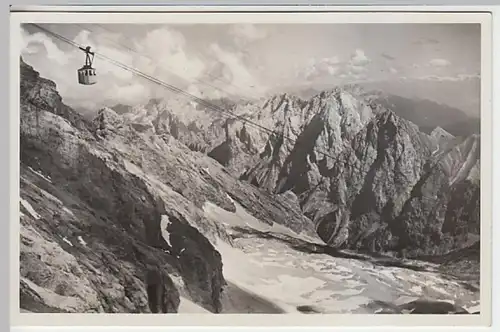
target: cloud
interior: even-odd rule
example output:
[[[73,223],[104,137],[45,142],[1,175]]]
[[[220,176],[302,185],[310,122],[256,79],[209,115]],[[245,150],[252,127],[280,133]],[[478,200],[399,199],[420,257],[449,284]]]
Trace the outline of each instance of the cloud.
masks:
[[[133,105],[144,102],[149,97],[158,95],[159,90],[164,96],[167,91],[160,86],[136,75],[96,55],[94,61],[94,65],[98,75],[98,84],[91,86],[79,86],[76,77],[76,70],[84,64],[85,56],[81,50],[69,47],[65,50],[61,48],[59,40],[53,39],[42,33],[29,34],[22,29],[22,48],[21,55],[44,76],[56,82],[59,91],[65,100],[70,100],[73,106],[95,109],[105,106],[109,102],[120,102]],[[97,30],[81,30],[73,39],[78,45],[89,46],[98,53],[159,79],[183,88],[187,87],[206,72],[206,65],[199,57],[186,51],[186,41],[183,35],[173,29],[160,28],[151,31],[141,38],[133,39],[114,33],[102,33]],[[63,30],[58,34],[65,35]]]
[[[364,66],[370,63],[371,61],[366,55],[364,51],[361,49],[356,49],[350,60],[350,64],[354,66]]]
[[[124,104],[130,105],[134,105],[140,103],[145,103],[152,98],[151,92],[144,84],[136,83],[129,83],[131,84],[123,85],[113,84],[106,89],[105,94],[105,98],[112,103],[116,103],[116,97],[120,95],[120,102]]]
[[[296,66],[295,73],[296,71],[296,77],[300,79],[311,80],[323,77],[335,75],[340,69],[341,64],[340,60],[336,55],[331,57],[315,58],[309,58],[304,66]]]
[[[206,69],[204,61],[197,56],[186,53],[186,41],[184,36],[177,31],[167,28],[159,28],[147,33],[146,37],[140,41],[135,41],[135,49],[137,49],[137,53],[149,55],[146,57],[140,57],[140,61],[144,63],[153,74],[164,74],[166,71],[177,75],[186,80],[193,80],[199,78]]]
[[[223,97],[227,95],[222,91],[213,89],[207,89],[205,86],[197,84],[192,84],[185,90],[189,93],[200,98],[206,98],[217,99]]]
[[[352,73],[361,73],[367,71],[367,68],[363,66],[357,65],[351,65],[349,68]]]
[[[339,57],[335,56],[331,56],[333,57],[326,57],[321,60],[321,63],[329,65],[335,65],[340,64],[340,60]]]
[[[258,77],[259,73],[267,70],[243,51],[232,49],[231,44],[222,46],[215,42],[201,50],[191,48],[184,34],[170,27],[160,27],[135,37],[111,32],[102,33],[99,29],[90,28],[78,32],[74,38],[75,43],[90,47],[98,53],[187,91],[199,97],[218,98],[228,94],[243,97],[254,97],[266,91],[267,87]],[[22,54],[27,62],[34,66],[43,76],[56,82],[60,93],[66,101],[71,101],[71,106],[96,109],[120,102],[126,104],[135,105],[145,102],[149,98],[166,96],[170,93],[164,88],[96,56],[93,62],[98,74],[98,84],[91,86],[80,86],[76,79],[76,70],[84,64],[85,56],[81,50],[69,47],[65,51],[58,39],[52,39],[42,33],[30,35],[24,32]],[[258,26],[244,25],[234,25],[232,31],[226,31],[228,36],[238,37],[240,42],[262,39],[267,36],[266,30]],[[67,32],[56,28],[56,32],[67,37]],[[50,56],[42,55],[45,48]]]
[[[22,54],[34,54],[38,53],[43,50],[48,59],[56,62],[61,65],[64,65],[68,63],[68,59],[66,53],[61,50],[49,37],[44,34],[39,32],[34,34],[29,34],[21,27],[21,46]]]
[[[428,63],[432,66],[437,67],[443,67],[451,65],[450,61],[446,60],[447,59],[435,58],[437,59],[433,59]]]
[[[418,77],[419,80],[438,81],[444,81],[459,82],[474,79],[479,79],[481,75],[475,74],[459,74],[455,76],[446,76],[430,75],[422,76]]]
[[[322,80],[338,80],[345,81],[366,79],[368,75],[368,65],[373,61],[366,55],[364,51],[360,49],[356,49],[346,61],[342,61],[338,56],[319,58],[311,58],[306,62],[305,66],[296,68],[296,74],[297,78],[311,82]]]
[[[394,74],[398,73],[398,70],[392,67],[390,68],[389,69],[390,73]]]
[[[327,70],[330,75],[334,75],[338,70],[338,68],[332,66],[328,66],[327,69]]]
[[[91,32],[86,30],[81,30],[74,39],[75,42],[81,45],[86,45],[91,47],[91,50],[98,50],[98,53],[106,56],[119,62],[129,66],[133,66],[133,56],[114,47],[108,45],[111,43],[102,37],[98,39],[91,38]],[[98,75],[106,74],[110,74],[119,79],[124,80],[129,80],[133,78],[133,73],[106,61],[98,56],[94,58],[93,68],[94,66]],[[81,59],[82,65],[85,58],[84,52],[78,51],[81,54],[75,54],[75,58]]]
[[[250,70],[250,66],[245,63],[243,52],[233,52],[223,48],[219,45],[214,43],[210,46],[209,50],[211,54],[218,61],[213,64],[209,73],[211,78],[212,76],[218,77],[225,82],[224,91],[241,96],[242,95],[249,97],[248,93],[249,89],[252,89],[252,95],[264,92],[267,88],[264,83],[259,81],[256,77],[254,73]]]

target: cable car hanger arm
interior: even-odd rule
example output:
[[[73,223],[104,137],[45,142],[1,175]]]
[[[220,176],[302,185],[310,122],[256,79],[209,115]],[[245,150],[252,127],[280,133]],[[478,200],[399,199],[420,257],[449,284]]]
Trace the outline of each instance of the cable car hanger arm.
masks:
[[[95,53],[90,51],[91,47],[89,46],[88,46],[85,48],[84,48],[80,46],[78,46],[78,48],[88,54],[95,55],[93,54]]]

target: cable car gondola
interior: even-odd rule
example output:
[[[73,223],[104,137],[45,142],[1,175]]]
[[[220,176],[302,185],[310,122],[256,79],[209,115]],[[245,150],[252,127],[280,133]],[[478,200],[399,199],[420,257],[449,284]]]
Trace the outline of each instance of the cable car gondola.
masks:
[[[90,52],[90,46],[85,47],[87,48],[78,47],[85,52],[86,56],[85,65],[77,70],[78,76],[78,80],[79,84],[86,85],[92,85],[97,83],[96,70],[92,66],[93,61],[94,57],[94,52]]]

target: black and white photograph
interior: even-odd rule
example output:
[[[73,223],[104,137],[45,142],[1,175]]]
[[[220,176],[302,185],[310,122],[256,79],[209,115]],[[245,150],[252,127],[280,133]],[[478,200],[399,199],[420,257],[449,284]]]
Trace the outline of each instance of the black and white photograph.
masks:
[[[271,314],[316,315],[334,314],[451,315],[480,315],[486,308],[480,300],[482,241],[490,241],[482,227],[481,161],[482,109],[482,22],[411,23],[335,23],[321,22],[299,23],[149,23],[145,17],[143,23],[22,22],[19,33],[19,220],[19,312],[23,314]]]

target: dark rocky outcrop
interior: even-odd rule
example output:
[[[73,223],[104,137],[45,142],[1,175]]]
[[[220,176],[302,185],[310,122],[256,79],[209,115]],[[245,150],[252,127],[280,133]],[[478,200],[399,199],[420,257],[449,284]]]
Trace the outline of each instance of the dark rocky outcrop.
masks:
[[[149,307],[152,313],[176,313],[180,303],[179,294],[172,281],[165,272],[159,269],[151,269],[147,271],[145,284],[147,289],[148,301]]]
[[[467,310],[457,305],[444,301],[438,301],[422,299],[411,301],[400,305],[396,305],[388,303],[384,303],[379,301],[372,303],[371,306],[376,306],[380,308],[377,312],[379,314],[434,314],[439,315],[462,314],[470,314]]]

